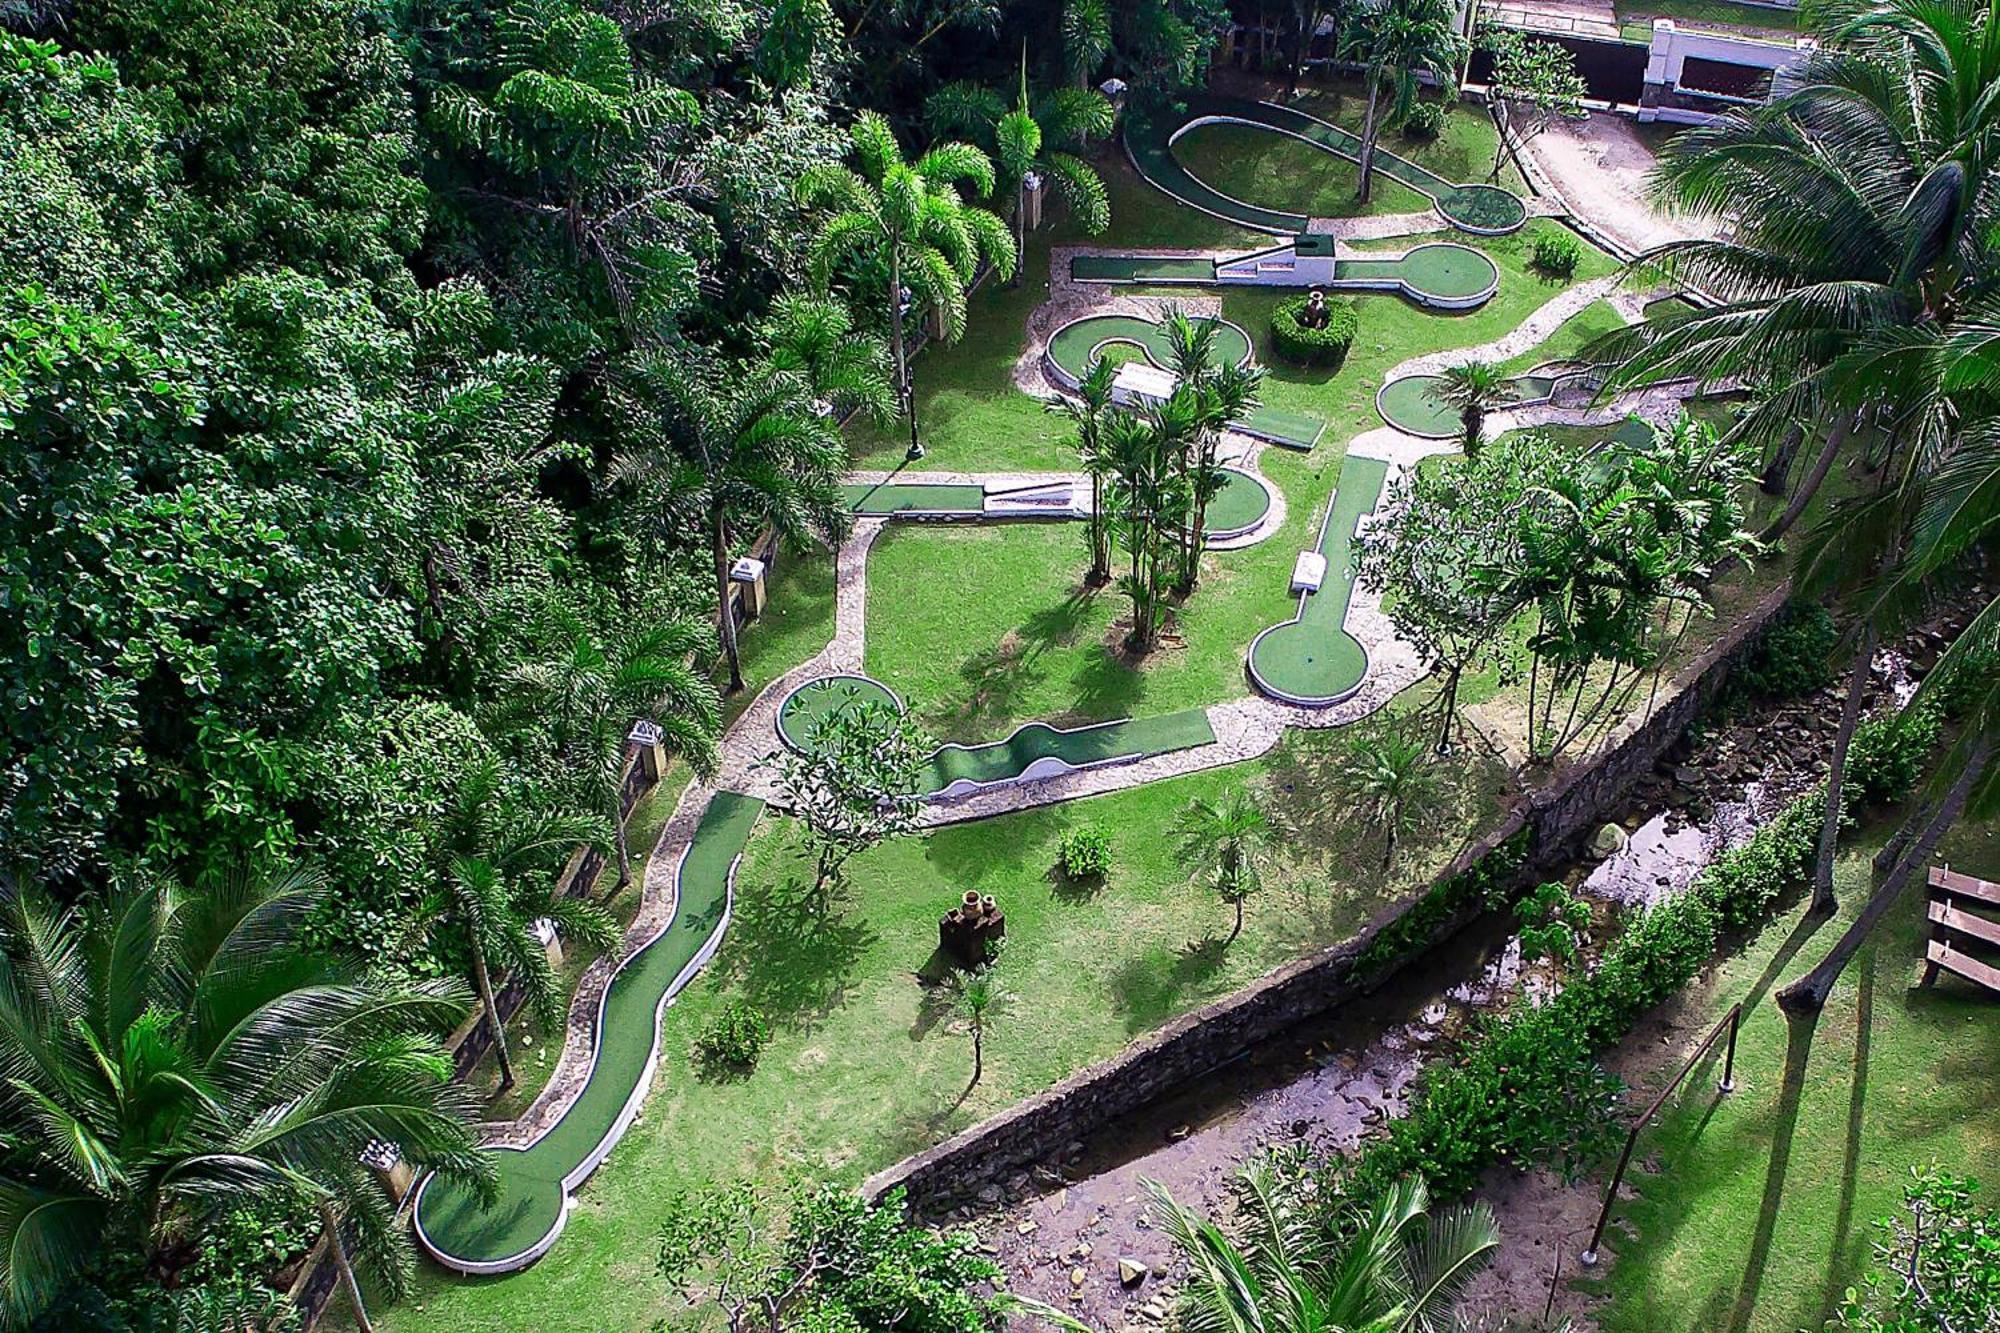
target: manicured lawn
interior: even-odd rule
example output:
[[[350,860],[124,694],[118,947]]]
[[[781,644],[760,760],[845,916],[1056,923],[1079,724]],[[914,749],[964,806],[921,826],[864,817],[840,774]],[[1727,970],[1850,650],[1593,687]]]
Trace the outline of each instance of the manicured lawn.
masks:
[[[425,1269],[412,1299],[384,1312],[383,1327],[398,1330],[640,1329],[667,1311],[651,1271],[655,1236],[673,1189],[703,1179],[768,1179],[793,1164],[851,1182],[1124,1046],[1131,1038],[1308,950],[1347,937],[1371,908],[1447,860],[1457,845],[1435,840],[1414,850],[1387,882],[1375,871],[1373,842],[1353,848],[1328,820],[1324,767],[1343,735],[1296,735],[1285,749],[1254,766],[1164,782],[1124,793],[951,828],[872,850],[850,865],[850,889],[823,917],[811,906],[796,828],[768,818],[753,838],[740,872],[732,927],[720,956],[665,1017],[657,1083],[640,1119],[579,1197],[561,1242],[530,1270],[505,1278],[472,1282]],[[1260,778],[1270,781],[1276,803],[1296,828],[1263,896],[1250,902],[1243,936],[1225,951],[1208,942],[1227,932],[1229,912],[1176,865],[1167,826],[1189,800]],[[932,966],[937,919],[967,888],[993,894],[1007,914],[1009,953],[1001,965],[1013,998],[989,1027],[985,1078],[961,1100],[970,1070],[969,1038],[928,1000],[915,975]],[[718,1005],[739,995],[760,1006],[775,1035],[754,1074],[737,1083],[700,1083],[689,1070],[689,1043]],[[1112,830],[1114,869],[1104,884],[1065,884],[1052,870],[1061,831],[1091,821]],[[1431,824],[1437,830],[1475,830],[1493,816],[1501,775],[1484,768],[1464,771],[1452,807]]]
[[[1794,32],[1803,27],[1799,10],[1738,3],[1731,0],[1615,0],[1614,9],[1623,34],[1628,41],[1649,42],[1651,35],[1651,18],[1669,18],[1687,26],[1762,30],[1775,34]]]
[[[1642,1145],[1641,1154],[1659,1171],[1634,1179],[1640,1198],[1619,1208],[1615,1224],[1633,1228],[1637,1236],[1613,1234],[1608,1304],[1596,1317],[1604,1333],[1784,1333],[1820,1326],[1867,1260],[1872,1220],[1896,1207],[1909,1170],[1933,1162],[1982,1180],[1989,1197],[2000,1185],[2000,1005],[1949,977],[1930,990],[1917,990],[1923,934],[1921,889],[1910,894],[1850,966],[1815,1029],[1795,1033],[1770,996],[1821,957],[1865,897],[1874,839],[1865,839],[1842,859],[1839,881],[1844,911],[1816,928],[1794,907],[1723,964],[1686,1008],[1690,1027],[1710,1023],[1738,999],[1750,1001],[1735,1065],[1740,1091],[1716,1101],[1712,1073],[1704,1073]],[[1961,825],[1939,857],[1970,873],[2000,878],[2000,826]]]
[[[1625,327],[1624,321],[1607,301],[1600,300],[1588,305],[1565,321],[1542,343],[1502,363],[1503,370],[1510,374],[1521,373],[1541,364],[1575,357],[1596,338]]]
[[[740,630],[739,653],[746,689],[724,700],[725,723],[731,722],[753,701],[765,685],[814,656],[832,640],[835,611],[834,567],[831,555],[822,547],[781,553],[767,581],[768,598],[763,614]],[[717,685],[727,688],[727,669],[725,664],[716,672]]]

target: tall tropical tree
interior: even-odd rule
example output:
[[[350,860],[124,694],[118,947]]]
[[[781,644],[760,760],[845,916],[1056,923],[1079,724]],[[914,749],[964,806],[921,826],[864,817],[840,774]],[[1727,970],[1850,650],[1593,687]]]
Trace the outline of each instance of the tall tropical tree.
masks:
[[[999,94],[979,84],[960,82],[944,85],[927,100],[926,117],[933,133],[960,135],[989,150],[998,168],[998,186],[1013,192],[1016,254],[1026,254],[1026,181],[1031,174],[1040,174],[1068,207],[1080,228],[1089,235],[1100,234],[1110,223],[1109,194],[1102,179],[1090,164],[1070,150],[1111,134],[1116,115],[1109,101],[1097,91],[1065,87],[1045,91],[1031,104],[1024,47],[1015,104],[1006,108]],[[1017,262],[1012,281],[1019,282],[1020,268]]]
[[[1169,367],[1176,376],[1174,399],[1160,414],[1165,421],[1185,414],[1188,421],[1186,451],[1181,461],[1189,502],[1179,542],[1181,559],[1176,587],[1185,595],[1198,583],[1208,504],[1220,491],[1226,479],[1219,452],[1223,432],[1231,422],[1245,417],[1258,405],[1264,371],[1245,365],[1223,364],[1215,351],[1220,324],[1216,319],[1194,319],[1177,307],[1168,307],[1161,322],[1169,348]]]
[[[369,1327],[351,1262],[358,1256],[395,1291],[408,1273],[409,1241],[390,1200],[359,1160],[373,1142],[392,1144],[409,1163],[487,1185],[493,1174],[473,1132],[471,1091],[446,1080],[436,1036],[468,1012],[470,995],[458,981],[390,982],[306,950],[298,931],[331,887],[313,871],[292,870],[220,876],[191,893],[164,881],[120,884],[96,908],[59,908],[31,885],[9,885],[0,909],[0,1114],[9,1142],[8,1173],[0,1178],[0,1315],[14,1327],[30,1323],[66,1285],[114,1245],[156,1258],[172,1235],[234,1206],[283,1191],[301,1193],[317,1205],[359,1326]],[[361,1242],[351,1256],[343,1226]]]
[[[707,538],[714,582],[717,634],[729,672],[729,692],[744,688],[736,623],[731,607],[731,570],[743,538],[766,524],[794,543],[811,537],[837,545],[851,521],[838,487],[847,454],[837,425],[814,408],[801,378],[766,364],[725,371],[707,362],[652,348],[633,357],[623,370],[619,391],[629,405],[626,450],[611,465],[614,481],[635,483],[656,505],[664,543],[685,531],[683,516],[693,510]]]
[[[1357,1210],[1350,1229],[1321,1226],[1317,1211],[1264,1161],[1246,1167],[1240,1179],[1236,1222],[1231,1231],[1179,1204],[1156,1180],[1144,1184],[1164,1215],[1164,1227],[1190,1268],[1181,1299],[1181,1327],[1227,1333],[1413,1333],[1455,1326],[1454,1313],[1473,1277],[1491,1263],[1501,1238],[1492,1211],[1482,1204],[1432,1214],[1427,1187],[1421,1179],[1398,1181],[1370,1206]]]
[[[1771,540],[1794,525],[1850,442],[1888,435],[1906,458],[1943,453],[1955,429],[1953,416],[1923,387],[1940,362],[1925,350],[1950,337],[1992,271],[1995,136],[2000,133],[2000,19],[1980,0],[1840,0],[1819,9],[1820,50],[1795,88],[1761,108],[1733,112],[1671,140],[1656,170],[1656,191],[1671,208],[1730,222],[1723,237],[1674,243],[1648,254],[1647,260],[1718,300],[1673,326],[1637,330],[1613,386],[1684,375],[1713,380],[1740,377],[1783,387],[1753,400],[1741,423],[1746,436],[1774,449],[1802,421],[1819,441],[1785,511],[1763,534]]]
[[[1075,397],[1061,397],[1051,401],[1048,407],[1067,416],[1074,430],[1074,442],[1082,466],[1091,483],[1091,510],[1087,529],[1091,560],[1086,582],[1098,587],[1110,579],[1109,521],[1106,511],[1105,485],[1113,465],[1106,448],[1105,429],[1113,410],[1111,390],[1116,371],[1116,364],[1102,357],[1094,359],[1079,383]]]
[[[1462,447],[1468,458],[1476,456],[1484,440],[1485,419],[1491,411],[1513,402],[1518,396],[1513,380],[1495,363],[1473,360],[1446,367],[1440,372],[1438,382],[1430,389],[1430,395],[1441,405],[1458,413],[1461,424]]]
[[[1358,198],[1365,204],[1371,197],[1375,152],[1383,124],[1402,121],[1415,105],[1421,85],[1418,75],[1426,73],[1441,81],[1451,79],[1465,44],[1455,26],[1455,7],[1450,0],[1385,0],[1380,6],[1359,8],[1349,23],[1342,45],[1345,56],[1362,67],[1368,94],[1360,146]],[[1381,105],[1385,87],[1391,97],[1387,109]]]
[[[599,949],[615,947],[619,937],[615,922],[604,909],[584,899],[557,892],[560,866],[578,844],[612,845],[613,835],[602,813],[565,809],[548,794],[505,779],[497,759],[487,754],[470,764],[460,779],[435,839],[437,884],[421,902],[416,918],[419,938],[435,947],[447,932],[465,945],[473,986],[491,1032],[503,1090],[514,1085],[515,1075],[495,991],[495,974],[517,978],[546,1026],[559,1021],[559,986],[535,927],[545,921],[574,944]]]
[[[994,167],[987,155],[969,144],[951,141],[932,146],[914,162],[907,161],[886,119],[872,111],[863,111],[849,129],[854,167],[831,164],[812,167],[799,177],[795,193],[800,204],[823,211],[808,257],[814,282],[824,292],[841,276],[843,264],[872,262],[881,265],[895,381],[907,412],[910,387],[904,325],[904,290],[910,291],[915,309],[927,306],[940,312],[947,341],[963,334],[968,289],[983,261],[1010,277],[1019,259],[1013,239],[1002,219],[985,209],[968,205],[958,192],[961,184],[982,200],[993,193]]]
[[[1233,911],[1233,926],[1223,945],[1233,943],[1243,928],[1245,902],[1262,886],[1262,875],[1272,847],[1281,832],[1280,821],[1258,790],[1239,784],[1219,799],[1196,798],[1181,812],[1172,830],[1179,859],[1194,881],[1206,881]]]
[[[692,660],[709,642],[705,629],[692,619],[675,615],[611,633],[601,633],[568,608],[558,606],[550,612],[549,648],[538,659],[513,665],[501,678],[499,716],[518,725],[545,727],[554,756],[587,787],[591,805],[610,822],[619,876],[612,892],[631,882],[631,858],[622,810],[627,736],[635,720],[651,720],[661,729],[663,745],[670,755],[684,759],[701,779],[714,774],[721,714],[714,686]]]
[[[1126,640],[1133,652],[1144,654],[1157,646],[1173,562],[1171,555],[1191,506],[1184,463],[1196,429],[1192,400],[1178,393],[1147,416],[1123,410],[1114,413],[1102,430],[1103,454],[1110,476],[1103,493],[1111,532],[1128,557],[1128,570],[1118,578],[1121,590],[1132,600],[1134,622]]]
[[[1091,78],[1112,53],[1111,7],[1108,0],[1064,0],[1060,16],[1060,41],[1062,62],[1065,72],[1079,90],[1089,90]]]

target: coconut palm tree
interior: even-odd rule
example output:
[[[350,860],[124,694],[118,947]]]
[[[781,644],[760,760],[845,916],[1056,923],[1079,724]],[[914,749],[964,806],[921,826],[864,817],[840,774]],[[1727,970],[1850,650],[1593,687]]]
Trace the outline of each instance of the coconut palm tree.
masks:
[[[1382,873],[1390,871],[1400,838],[1416,829],[1432,811],[1442,795],[1442,785],[1422,739],[1398,725],[1374,728],[1350,738],[1336,768],[1339,788],[1353,818],[1366,827],[1380,827],[1383,837]]]
[[[729,693],[739,692],[744,686],[731,592],[731,571],[743,536],[767,524],[786,540],[800,542],[812,537],[837,546],[852,521],[839,487],[847,453],[837,424],[813,409],[804,381],[769,364],[725,370],[706,361],[649,348],[627,361],[616,390],[629,408],[625,448],[609,470],[614,482],[637,484],[649,493],[669,541],[685,533],[688,510],[697,513],[710,548],[718,636],[729,671]]]
[[[1233,907],[1233,926],[1222,947],[1232,944],[1243,928],[1245,901],[1261,887],[1263,870],[1271,848],[1281,833],[1281,824],[1258,790],[1239,784],[1219,799],[1195,798],[1184,810],[1171,828],[1179,857],[1193,881],[1208,881],[1225,904]]]
[[[823,404],[833,414],[855,409],[884,424],[894,416],[895,391],[889,379],[886,348],[878,338],[856,331],[851,313],[842,303],[823,296],[789,293],[776,298],[763,330],[768,346],[768,364],[774,371],[795,377],[816,406]]]
[[[863,111],[849,129],[855,168],[829,163],[807,169],[795,185],[795,196],[802,206],[824,210],[808,255],[813,280],[822,292],[830,288],[843,264],[857,260],[880,262],[886,276],[886,309],[895,382],[907,412],[910,387],[904,330],[904,291],[941,313],[947,341],[963,334],[968,289],[983,261],[1011,277],[1019,258],[1006,224],[990,211],[965,204],[956,187],[966,185],[978,199],[991,195],[995,182],[992,162],[977,147],[955,141],[933,145],[913,163],[907,161],[886,120],[874,111]]]
[[[1428,392],[1439,404],[1458,413],[1461,424],[1463,450],[1467,457],[1476,457],[1484,440],[1484,425],[1487,415],[1494,409],[1514,402],[1519,395],[1514,381],[1495,363],[1473,360],[1444,368]]]
[[[635,720],[648,719],[660,728],[667,753],[685,760],[704,781],[715,772],[720,707],[713,685],[691,660],[708,642],[705,630],[691,618],[670,616],[611,634],[600,634],[566,606],[551,609],[550,648],[541,658],[512,666],[500,679],[499,717],[516,724],[545,726],[556,757],[589,788],[591,803],[610,822],[618,869],[614,893],[631,881],[631,859],[623,815],[623,781],[626,771],[627,737]]]
[[[471,997],[460,981],[394,982],[306,950],[298,931],[331,890],[312,870],[297,869],[220,875],[191,893],[163,880],[119,884],[95,909],[58,907],[31,885],[8,885],[0,903],[0,1117],[9,1143],[7,1175],[0,1176],[0,1317],[17,1326],[28,1323],[113,1243],[155,1256],[171,1237],[230,1207],[285,1190],[316,1202],[358,1324],[369,1327],[351,1262],[358,1256],[396,1290],[408,1271],[408,1229],[396,1225],[393,1205],[359,1160],[372,1143],[392,1144],[405,1161],[489,1188],[493,1173],[473,1131],[474,1096],[446,1078],[436,1037],[468,1012]],[[357,1256],[347,1249],[348,1230],[361,1242]]]
[[[1795,89],[1759,109],[1735,111],[1669,141],[1655,174],[1661,201],[1679,211],[1730,222],[1726,237],[1673,243],[1644,257],[1671,275],[1718,298],[1682,322],[1629,331],[1613,387],[1685,375],[1711,380],[1739,377],[1784,387],[1753,400],[1741,423],[1748,437],[1779,448],[1793,425],[1805,421],[1822,441],[1781,516],[1763,533],[1768,541],[1790,530],[1855,434],[1887,433],[1907,458],[1942,452],[1955,428],[1949,414],[1919,408],[1938,401],[1920,387],[1938,364],[1923,349],[1949,336],[1991,270],[1994,139],[2000,132],[2000,46],[1993,7],[1978,0],[1873,0],[1824,6],[1819,33],[1821,48]]]
[[[1358,1211],[1351,1229],[1322,1226],[1315,1210],[1280,1179],[1267,1160],[1247,1165],[1240,1179],[1234,1234],[1178,1203],[1157,1180],[1144,1183],[1163,1215],[1165,1229],[1190,1268],[1181,1296],[1180,1327],[1226,1333],[1412,1333],[1454,1326],[1454,1311],[1472,1278],[1490,1263],[1501,1239],[1492,1211],[1483,1204],[1431,1214],[1427,1188],[1421,1178],[1396,1182],[1371,1206]]]
[[[1030,103],[1024,44],[1015,105],[1007,109],[998,93],[981,85],[962,81],[941,86],[926,102],[926,120],[933,134],[961,135],[988,151],[998,167],[998,185],[1013,192],[1016,254],[1026,254],[1026,181],[1031,174],[1040,174],[1069,209],[1084,233],[1099,234],[1110,225],[1109,192],[1095,169],[1072,152],[1058,150],[1058,145],[1076,149],[1111,134],[1116,112],[1104,96],[1093,90],[1066,87],[1049,90]],[[1018,263],[1011,281],[1020,281]]]
[[[1344,57],[1362,66],[1368,94],[1360,146],[1358,199],[1365,203],[1371,196],[1375,150],[1383,124],[1402,120],[1415,105],[1420,88],[1418,75],[1425,72],[1442,81],[1450,78],[1460,58],[1464,41],[1455,28],[1455,7],[1450,0],[1386,0],[1380,6],[1359,8],[1349,24],[1342,44]],[[1392,100],[1385,116],[1380,103],[1385,84]]]
[[[1091,560],[1086,582],[1098,587],[1110,579],[1109,525],[1105,509],[1105,483],[1111,472],[1111,461],[1105,449],[1104,428],[1112,409],[1111,390],[1117,367],[1107,359],[1095,358],[1079,383],[1075,398],[1063,397],[1050,401],[1049,409],[1066,415],[1074,430],[1078,457],[1091,483],[1092,494],[1088,530]]]

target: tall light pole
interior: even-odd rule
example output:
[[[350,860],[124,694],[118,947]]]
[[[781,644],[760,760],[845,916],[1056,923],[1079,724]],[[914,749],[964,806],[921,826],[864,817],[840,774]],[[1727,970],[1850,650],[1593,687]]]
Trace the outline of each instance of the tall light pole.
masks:
[[[920,440],[917,413],[917,396],[915,386],[915,358],[911,357],[906,360],[906,403],[910,442],[905,455],[906,462],[914,463],[923,459],[926,452]]]

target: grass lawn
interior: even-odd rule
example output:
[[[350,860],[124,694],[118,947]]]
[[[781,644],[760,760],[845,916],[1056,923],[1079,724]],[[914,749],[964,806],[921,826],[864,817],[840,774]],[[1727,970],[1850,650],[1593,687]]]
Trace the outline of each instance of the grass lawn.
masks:
[[[1373,907],[1435,870],[1459,848],[1437,838],[1412,849],[1387,882],[1376,870],[1373,838],[1358,845],[1329,821],[1324,767],[1346,736],[1311,732],[1251,767],[1191,776],[1108,796],[946,829],[873,849],[850,865],[850,889],[823,917],[811,905],[796,827],[767,818],[745,853],[731,933],[711,967],[666,1014],[657,1083],[640,1119],[579,1196],[562,1240],[535,1266],[511,1277],[471,1282],[425,1268],[411,1299],[381,1313],[385,1330],[641,1329],[666,1312],[652,1270],[655,1237],[675,1189],[703,1179],[768,1179],[793,1164],[852,1181],[1121,1049],[1132,1037],[1316,947],[1347,937]],[[1229,913],[1210,893],[1189,885],[1173,854],[1167,826],[1188,801],[1262,777],[1295,830],[1264,894],[1250,903],[1243,936],[1225,951],[1210,943],[1228,931]],[[1012,998],[988,1029],[985,1078],[968,1095],[969,1038],[928,1000],[915,975],[932,963],[937,919],[968,888],[994,894],[1008,915],[1009,957],[1000,965]],[[755,1072],[739,1082],[701,1083],[688,1068],[689,1043],[722,1002],[740,995],[760,1006],[775,1035]],[[1061,831],[1091,821],[1112,830],[1114,867],[1105,883],[1065,884],[1052,870]],[[1492,819],[1505,776],[1490,767],[1461,768],[1451,804],[1428,827],[1457,836]]]
[[[1624,321],[1607,301],[1599,300],[1585,307],[1565,321],[1542,343],[1502,363],[1502,370],[1509,374],[1520,374],[1544,363],[1574,358],[1596,338],[1626,327]]]
[[[1733,0],[1614,0],[1614,10],[1623,34],[1628,41],[1648,42],[1651,36],[1651,18],[1668,18],[1684,26],[1756,30],[1781,35],[1799,31],[1803,26],[1798,9],[1738,3]]]
[[[1948,976],[1930,990],[1916,990],[1924,938],[1921,889],[1909,894],[1848,969],[1815,1029],[1794,1033],[1770,996],[1819,959],[1866,896],[1870,858],[1883,830],[1850,849],[1840,866],[1841,915],[1814,928],[1796,906],[1724,963],[1686,1007],[1690,1025],[1710,1023],[1739,998],[1749,1002],[1735,1066],[1740,1091],[1715,1100],[1712,1073],[1703,1073],[1641,1145],[1642,1158],[1660,1169],[1634,1179],[1639,1198],[1621,1207],[1610,1244],[1619,1256],[1602,1285],[1610,1301],[1595,1317],[1604,1333],[1783,1333],[1819,1327],[1868,1259],[1872,1220],[1896,1208],[1909,1169],[1935,1162],[1982,1180],[1988,1197],[2000,1184],[2000,1005]],[[2000,826],[1974,824],[1953,831],[1939,857],[1970,873],[2000,878]]]

